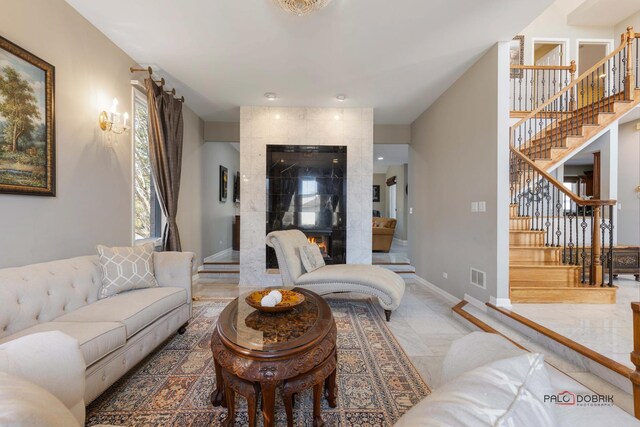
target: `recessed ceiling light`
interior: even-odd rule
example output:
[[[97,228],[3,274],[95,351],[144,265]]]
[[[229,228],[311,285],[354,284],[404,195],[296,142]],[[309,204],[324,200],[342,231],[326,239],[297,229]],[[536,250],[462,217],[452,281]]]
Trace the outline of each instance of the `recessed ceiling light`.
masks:
[[[281,118],[280,114],[276,114],[275,117],[276,119],[280,119]]]
[[[342,94],[338,94],[336,97],[336,99],[340,102],[344,102],[346,99],[346,95]]]
[[[340,115],[335,115],[334,119],[335,117],[335,120],[340,120]]]
[[[265,98],[270,101],[273,101],[277,99],[277,94],[272,92],[268,92],[264,94]]]
[[[378,157],[377,160],[384,160],[384,157]]]

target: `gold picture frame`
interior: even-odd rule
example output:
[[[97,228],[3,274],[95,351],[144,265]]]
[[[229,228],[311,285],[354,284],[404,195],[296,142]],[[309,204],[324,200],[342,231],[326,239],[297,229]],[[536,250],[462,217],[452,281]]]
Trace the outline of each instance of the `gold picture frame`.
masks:
[[[524,65],[524,41],[525,43],[524,35],[516,35],[512,40],[509,47],[510,65]],[[510,78],[520,78],[522,75],[522,69],[510,69]]]
[[[28,195],[55,196],[56,190],[55,138],[55,67],[12,42],[0,36],[0,193]]]

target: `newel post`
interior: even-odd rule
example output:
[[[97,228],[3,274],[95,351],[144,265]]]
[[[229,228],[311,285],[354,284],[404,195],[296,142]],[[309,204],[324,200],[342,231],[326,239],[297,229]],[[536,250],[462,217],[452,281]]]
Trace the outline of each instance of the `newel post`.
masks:
[[[633,350],[630,355],[630,358],[636,369],[630,376],[633,388],[634,410],[634,414],[636,418],[640,419],[640,302],[634,302],[630,304],[633,311]]]
[[[576,92],[576,88],[575,86],[571,88],[571,93],[572,91],[570,98],[569,111],[577,110],[576,109],[576,99],[577,101]],[[575,60],[571,60],[570,63],[569,69],[571,81],[572,83],[575,79],[575,74],[577,69]]]
[[[634,39],[636,35],[634,31],[632,26],[628,26],[625,34],[626,42],[626,63],[625,86],[626,100],[634,100],[634,85],[633,66],[634,58],[632,50],[632,44]]]

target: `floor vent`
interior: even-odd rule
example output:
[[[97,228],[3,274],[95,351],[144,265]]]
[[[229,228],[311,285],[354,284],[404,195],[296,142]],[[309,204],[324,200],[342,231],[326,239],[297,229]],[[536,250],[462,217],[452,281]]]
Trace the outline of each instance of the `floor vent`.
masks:
[[[486,289],[486,273],[482,271],[476,269],[472,267],[471,270],[471,284],[475,285],[481,288]]]

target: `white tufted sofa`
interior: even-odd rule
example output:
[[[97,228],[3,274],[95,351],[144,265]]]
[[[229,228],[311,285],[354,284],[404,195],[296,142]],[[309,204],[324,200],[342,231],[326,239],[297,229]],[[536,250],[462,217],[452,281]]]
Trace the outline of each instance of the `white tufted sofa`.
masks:
[[[187,323],[191,316],[191,284],[193,253],[163,252],[154,254],[154,271],[159,287],[130,291],[97,301],[101,277],[97,256],[87,256],[15,268],[0,269],[0,345],[27,335],[43,332],[59,331],[77,340],[86,365],[84,401],[87,405],[164,341]]]

